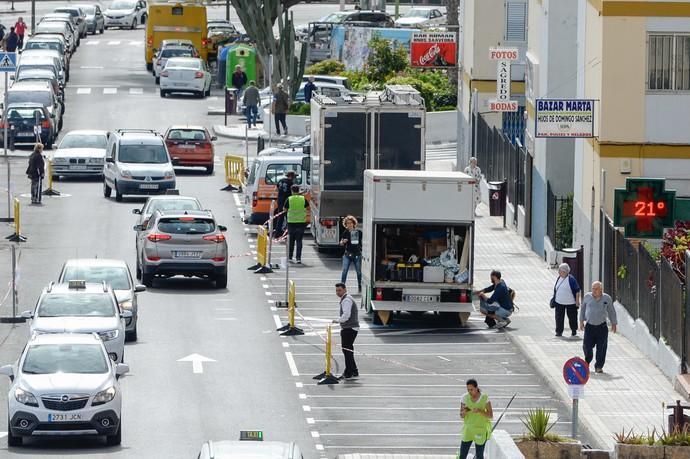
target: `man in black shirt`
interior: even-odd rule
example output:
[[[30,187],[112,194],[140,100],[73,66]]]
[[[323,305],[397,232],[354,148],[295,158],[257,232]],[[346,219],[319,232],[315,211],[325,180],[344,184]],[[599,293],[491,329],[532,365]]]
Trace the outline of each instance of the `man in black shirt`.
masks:
[[[291,194],[291,190],[295,177],[295,171],[288,171],[285,177],[280,180],[277,185],[278,195],[276,213],[282,213],[286,203]],[[284,234],[284,212],[282,215],[278,215],[275,219],[273,229],[274,227],[273,237],[278,238]]]

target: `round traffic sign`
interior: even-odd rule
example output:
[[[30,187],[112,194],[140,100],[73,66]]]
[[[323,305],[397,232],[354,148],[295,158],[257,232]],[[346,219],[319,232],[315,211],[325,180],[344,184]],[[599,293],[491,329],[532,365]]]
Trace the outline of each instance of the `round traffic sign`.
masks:
[[[563,369],[563,376],[567,385],[582,385],[586,384],[589,378],[590,372],[588,363],[583,359],[579,357],[574,357],[565,362]]]

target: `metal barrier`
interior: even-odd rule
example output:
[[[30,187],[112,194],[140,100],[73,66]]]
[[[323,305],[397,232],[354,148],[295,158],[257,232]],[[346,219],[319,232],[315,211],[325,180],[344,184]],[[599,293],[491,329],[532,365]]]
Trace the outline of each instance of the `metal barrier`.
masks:
[[[269,265],[268,244],[268,231],[265,226],[259,226],[257,229],[257,242],[256,246],[257,250],[257,264],[256,264],[246,269],[253,270],[257,273],[263,274],[268,273],[272,273],[273,271]]]
[[[328,324],[327,329],[327,333],[325,347],[325,371],[322,373],[313,377],[314,380],[319,380],[318,385],[324,385],[339,384],[338,378],[333,375],[331,371],[332,351],[332,326]]]
[[[47,161],[47,170],[48,184],[47,189],[42,192],[43,195],[50,196],[59,196],[60,192],[53,189],[53,162],[50,158]]]
[[[277,329],[277,331],[282,331],[281,336],[289,336],[302,335],[304,334],[303,330],[295,326],[295,319],[296,297],[296,287],[294,281],[290,280],[289,285],[287,300],[288,308],[288,324],[284,326]]]
[[[227,185],[223,190],[235,191],[236,190],[241,192],[244,184],[244,179],[245,169],[244,158],[240,157],[241,156],[226,155],[224,160],[225,176]]]
[[[28,239],[21,235],[21,216],[20,203],[19,199],[15,198],[13,199],[14,215],[14,226],[15,230],[14,233],[6,237],[6,239],[15,242],[24,242]]]

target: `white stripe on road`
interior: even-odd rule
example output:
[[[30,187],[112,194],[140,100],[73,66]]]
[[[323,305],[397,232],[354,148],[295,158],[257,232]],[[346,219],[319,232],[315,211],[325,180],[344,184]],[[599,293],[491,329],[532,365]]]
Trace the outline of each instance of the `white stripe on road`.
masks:
[[[134,95],[138,95],[143,94],[143,88],[130,88],[129,90],[129,94]]]
[[[91,93],[91,88],[77,88],[77,92],[75,92],[79,95],[86,95]]]
[[[106,95],[112,95],[117,94],[117,88],[113,88],[107,87],[108,88],[103,88],[103,94]]]
[[[501,352],[480,352],[476,353],[448,353],[444,355],[457,356],[501,356],[516,355],[515,353]],[[365,354],[372,356],[426,356],[435,355],[434,353],[428,354],[430,353],[376,353],[368,352]],[[323,357],[323,353],[299,353],[293,355],[297,356],[316,356]]]
[[[109,41],[107,44],[112,46],[116,45],[120,45],[121,43],[121,41]]]
[[[323,395],[309,395],[308,398],[342,398],[346,399],[361,398],[367,399],[370,398],[374,399],[379,398],[400,398],[400,395],[345,395],[325,394]],[[406,398],[417,398],[440,399],[462,399],[463,395],[405,395]],[[549,400],[553,398],[549,396],[520,396],[521,400],[533,399],[536,400]],[[507,395],[505,396],[500,396],[492,395],[492,399],[510,399],[514,397]]]
[[[104,69],[104,67],[102,66],[80,66],[80,69]]]
[[[292,376],[299,376],[299,373],[294,359],[291,352],[286,351],[285,354],[288,363]]]
[[[273,316],[275,324],[276,324],[277,328],[281,328],[283,326],[281,322],[280,317],[276,314],[273,315]]]
[[[98,40],[90,40],[86,42],[86,45],[97,45],[101,42]]]
[[[129,45],[134,46],[138,46],[143,45],[144,42],[143,41],[135,40],[129,42]]]

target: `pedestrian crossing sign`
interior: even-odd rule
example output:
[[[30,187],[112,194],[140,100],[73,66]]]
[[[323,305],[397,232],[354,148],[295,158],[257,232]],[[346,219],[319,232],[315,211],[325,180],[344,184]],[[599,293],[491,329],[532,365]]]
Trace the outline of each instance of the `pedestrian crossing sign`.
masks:
[[[4,52],[0,54],[0,72],[4,72],[7,73],[16,71],[16,53],[12,52]]]

